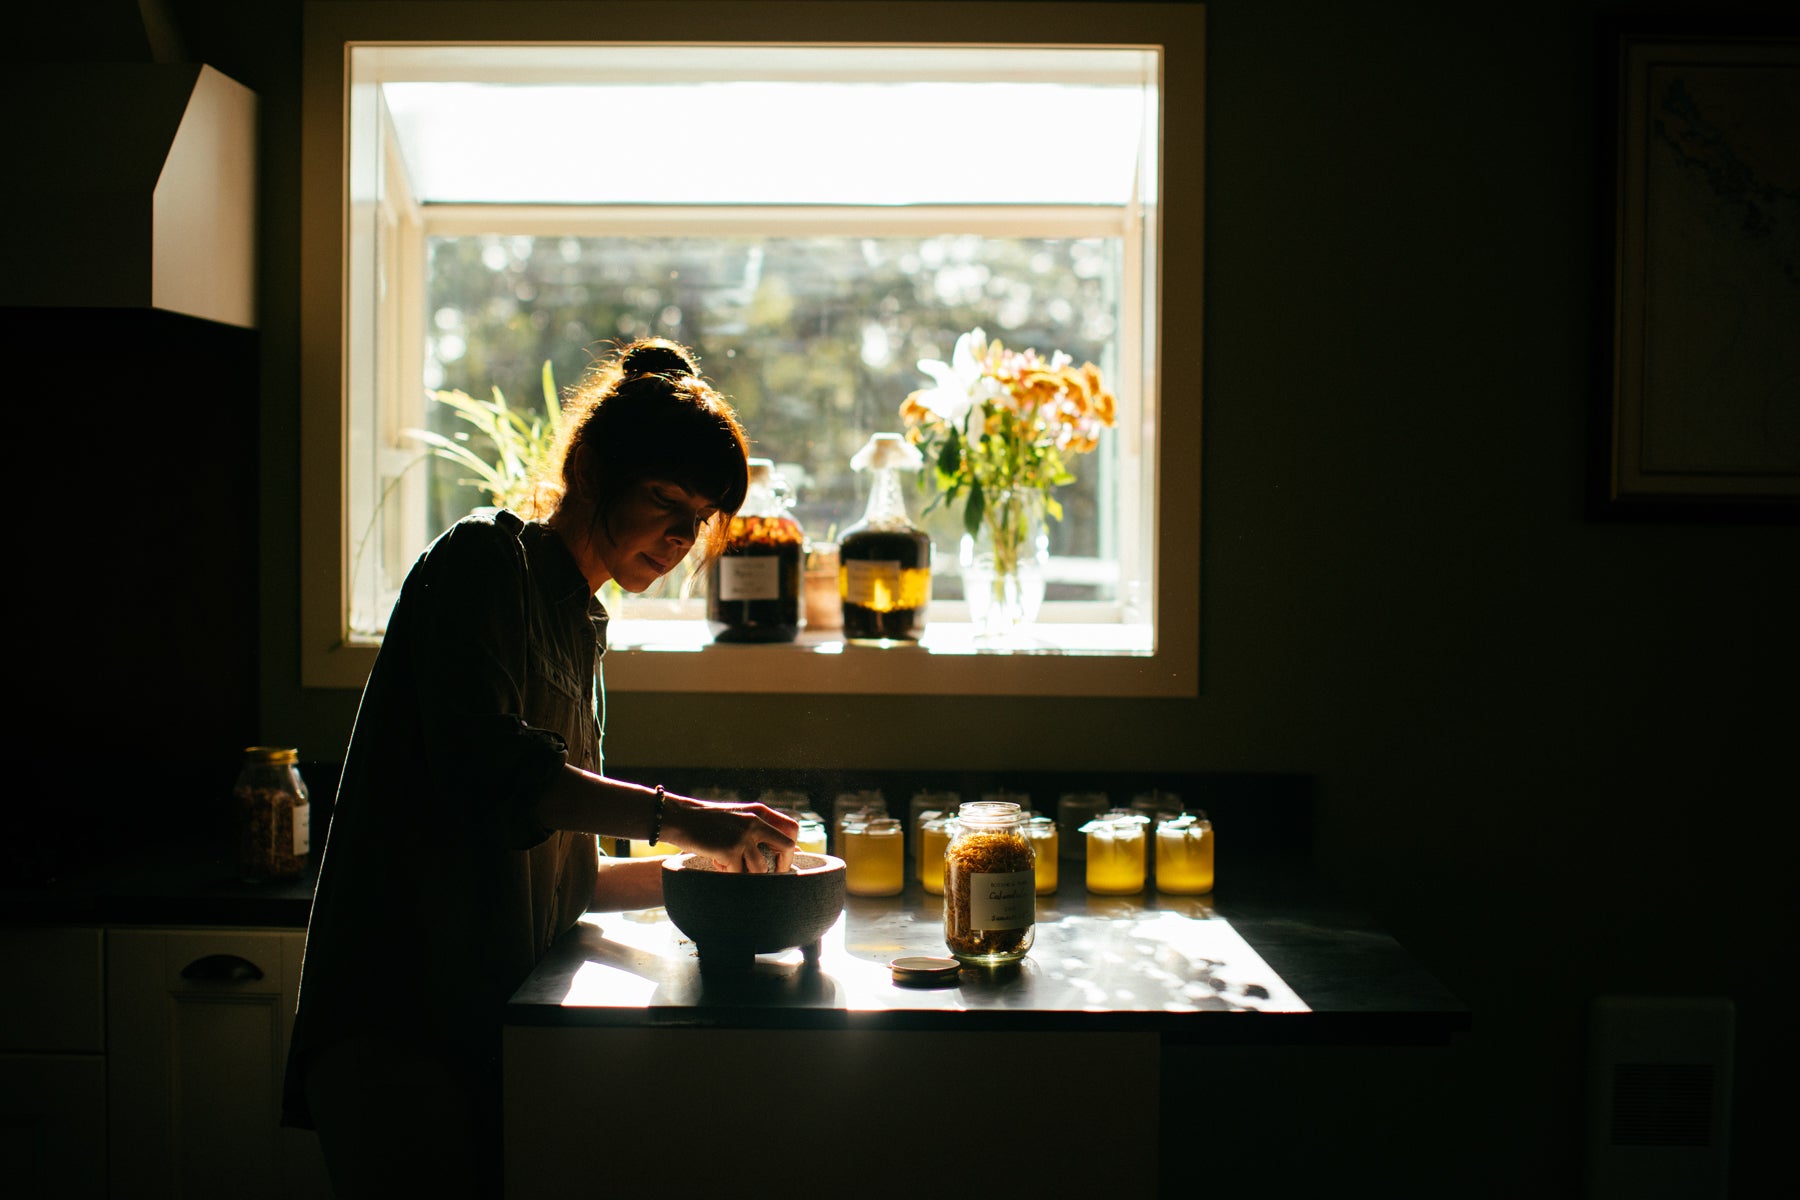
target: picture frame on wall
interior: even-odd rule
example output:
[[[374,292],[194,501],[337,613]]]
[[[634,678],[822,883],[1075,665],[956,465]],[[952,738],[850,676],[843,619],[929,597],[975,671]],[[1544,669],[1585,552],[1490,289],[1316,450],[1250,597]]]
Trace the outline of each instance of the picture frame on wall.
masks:
[[[1617,34],[1615,175],[1610,216],[1612,309],[1610,393],[1605,399],[1596,489],[1604,507],[1613,512],[1787,517],[1800,514],[1800,135],[1800,37]]]

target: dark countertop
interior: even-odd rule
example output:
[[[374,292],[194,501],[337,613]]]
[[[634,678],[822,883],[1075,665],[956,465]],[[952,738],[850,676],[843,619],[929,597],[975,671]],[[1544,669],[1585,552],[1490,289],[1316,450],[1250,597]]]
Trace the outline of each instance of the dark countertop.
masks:
[[[199,843],[146,843],[110,852],[89,866],[50,878],[0,884],[0,923],[27,924],[229,926],[304,930],[308,921],[319,856],[316,842],[307,874],[293,882],[252,885],[238,880],[230,848]]]
[[[954,988],[895,986],[885,964],[901,953],[943,954],[940,899],[913,885],[894,899],[849,898],[844,917],[828,936],[819,972],[803,971],[799,951],[761,957],[748,977],[701,976],[694,950],[660,911],[592,915],[561,939],[516,995],[507,1014],[510,1024],[764,1027],[1017,1028],[1154,1030],[1177,1042],[1441,1043],[1469,1027],[1469,1010],[1384,930],[1332,895],[1304,861],[1276,858],[1230,862],[1213,896],[1092,898],[1077,884],[1040,899],[1036,945],[1016,971],[963,972]],[[146,843],[60,878],[0,884],[0,924],[225,926],[305,930],[317,868],[293,883],[250,885],[236,880],[228,847]],[[1222,1013],[1257,1014],[1248,1020],[1196,1020]]]
[[[894,984],[886,963],[902,954],[942,955],[941,900],[912,883],[900,898],[848,898],[843,916],[825,937],[818,969],[807,969],[798,950],[760,957],[747,973],[701,972],[694,947],[659,909],[592,915],[562,937],[511,1000],[506,1020],[511,1025],[760,1028],[815,1028],[1157,1032],[1168,1042],[1259,1044],[1442,1043],[1469,1027],[1469,1011],[1391,937],[1327,895],[1305,871],[1268,863],[1208,897],[1089,897],[1079,885],[1039,899],[1034,947],[1018,967],[962,971],[953,986],[925,987]]]

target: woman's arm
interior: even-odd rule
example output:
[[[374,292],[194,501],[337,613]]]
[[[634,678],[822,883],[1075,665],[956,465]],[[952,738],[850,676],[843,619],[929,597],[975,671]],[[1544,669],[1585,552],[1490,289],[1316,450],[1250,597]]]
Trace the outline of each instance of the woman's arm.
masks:
[[[791,865],[798,825],[794,820],[759,803],[711,802],[664,792],[658,832],[658,789],[601,776],[566,763],[537,802],[536,817],[547,827],[636,840],[652,840],[652,833],[682,849],[708,855],[729,871],[763,872],[770,869],[764,848],[776,854],[773,870],[786,871]]]
[[[601,858],[590,912],[616,912],[658,907],[663,903],[661,868],[665,855],[642,858]]]

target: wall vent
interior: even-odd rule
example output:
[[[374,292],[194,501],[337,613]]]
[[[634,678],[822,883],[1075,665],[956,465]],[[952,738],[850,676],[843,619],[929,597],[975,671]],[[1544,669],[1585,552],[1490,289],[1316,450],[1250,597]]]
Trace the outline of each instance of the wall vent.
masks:
[[[1704,1200],[1727,1195],[1734,1012],[1729,999],[1608,996],[1595,999],[1590,1012],[1588,1077],[1587,1192],[1588,1200]]]

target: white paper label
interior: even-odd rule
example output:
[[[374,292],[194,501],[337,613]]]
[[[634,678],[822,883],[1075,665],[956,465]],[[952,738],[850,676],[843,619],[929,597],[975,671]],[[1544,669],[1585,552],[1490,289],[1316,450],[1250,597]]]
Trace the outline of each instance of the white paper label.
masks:
[[[310,846],[309,813],[309,803],[303,800],[295,802],[292,811],[293,839],[293,854],[297,857],[302,857],[308,854]]]
[[[845,600],[884,612],[896,607],[900,593],[901,568],[898,561],[849,560],[844,563],[845,575]]]
[[[1035,870],[1014,872],[970,875],[969,925],[973,929],[989,930],[1020,929],[1033,925],[1035,918]]]
[[[780,598],[779,557],[771,555],[754,556],[729,556],[719,559],[719,599],[725,601],[767,600]]]

